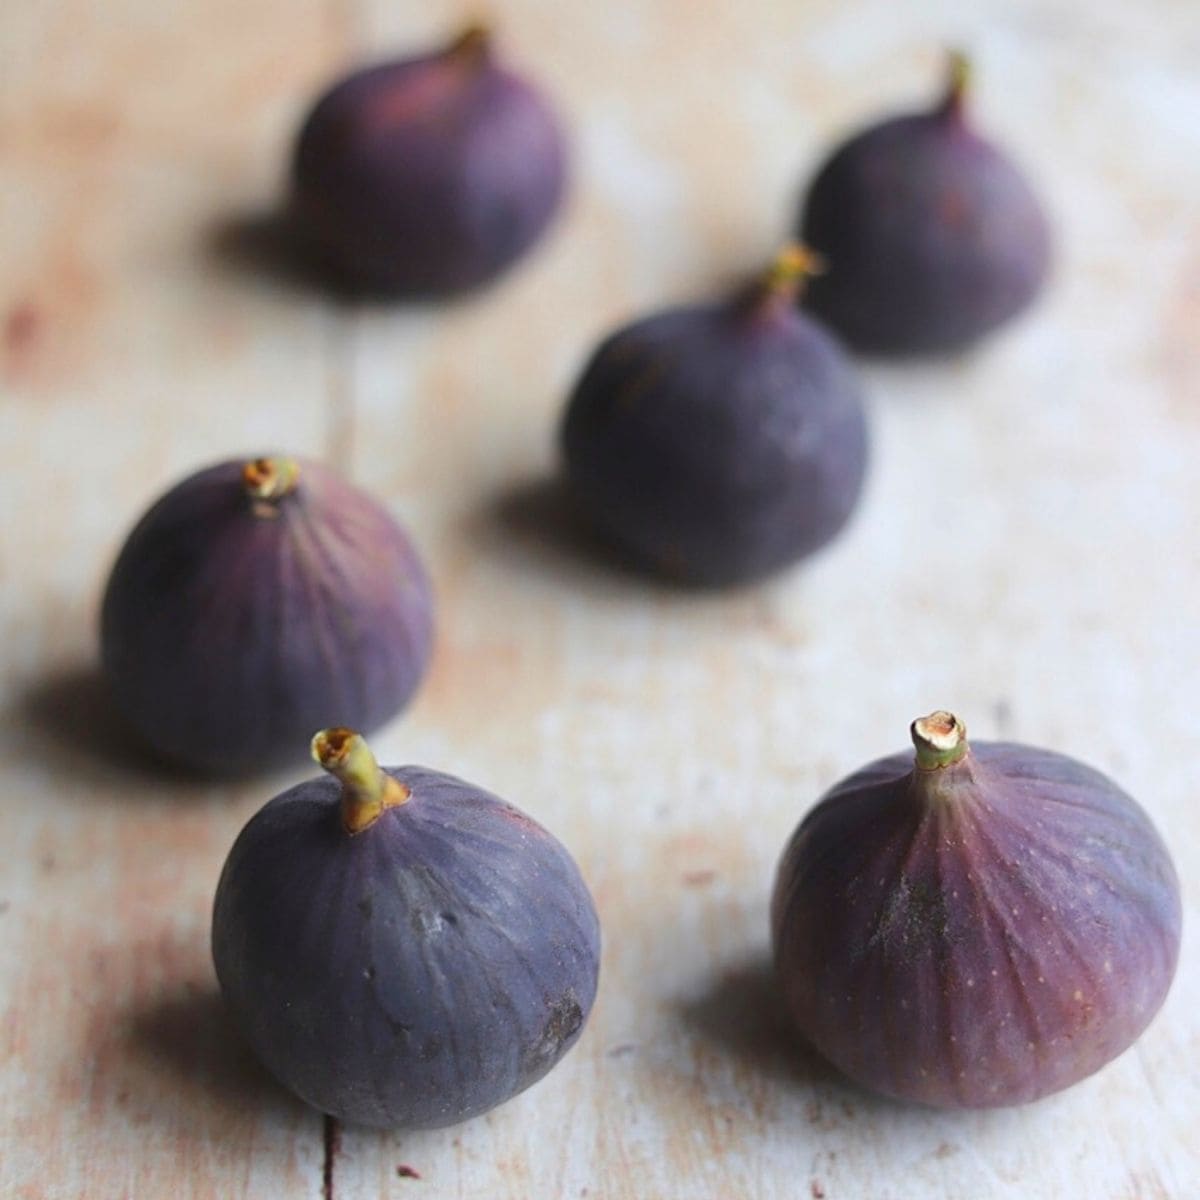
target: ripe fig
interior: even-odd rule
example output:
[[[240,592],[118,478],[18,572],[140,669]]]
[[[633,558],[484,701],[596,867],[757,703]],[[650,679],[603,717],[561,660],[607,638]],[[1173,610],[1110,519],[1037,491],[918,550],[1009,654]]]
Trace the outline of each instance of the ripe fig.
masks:
[[[1180,948],[1181,904],[1176,874],[1165,846],[1142,809],[1104,775],[1062,754],[1008,742],[967,745],[964,726],[950,713],[936,712],[911,727],[917,758],[901,753],[873,762],[834,787],[800,824],[781,860],[772,905],[775,958],[787,1005],[800,1031],[833,1065],[868,1089],[948,1109],[1020,1104],[1057,1091],[1094,1073],[1135,1041],[1164,1002]]]
[[[967,70],[964,58],[954,55],[947,93],[932,111],[884,120],[851,138],[822,166],[809,192],[800,224],[803,238],[830,261],[830,273],[813,282],[808,306],[857,350],[884,355],[938,355],[962,350],[1027,308],[1042,287],[1051,257],[1047,220],[1026,179],[1004,152],[972,129],[964,111]]]
[[[290,215],[300,242],[318,266],[353,291],[397,296],[438,297],[477,287],[500,274],[528,250],[548,226],[565,192],[565,144],[555,115],[539,91],[498,63],[488,33],[473,26],[446,48],[426,56],[385,63],[350,74],[321,96],[303,125],[294,154]]]
[[[764,280],[724,302],[666,310],[612,333],[595,351],[570,399],[560,435],[568,480],[579,506],[596,527],[642,566],[685,582],[713,586],[752,581],[781,569],[823,546],[843,527],[858,500],[866,466],[866,426],[859,385],[852,368],[834,339],[795,308],[795,297],[816,261],[804,248],[785,248]]]
[[[426,1128],[452,1124],[487,1111],[541,1079],[575,1043],[591,1010],[598,978],[601,933],[591,897],[570,854],[552,835],[512,805],[452,776],[417,766],[380,769],[360,735],[336,727],[317,734],[312,743],[314,757],[332,775],[303,782],[271,800],[246,825],[231,850],[216,891],[212,936],[214,961],[223,994],[239,1026],[269,1071],[307,1103],[346,1122],[385,1128]]]
[[[379,503],[319,464],[280,457],[214,465],[182,481],[158,500],[136,525],[118,556],[104,595],[101,624],[102,665],[118,707],[147,743],[164,757],[196,770],[221,774],[256,771],[290,762],[313,728],[341,713],[369,731],[383,724],[407,704],[424,674],[432,646],[432,599],[427,575],[407,535]]]

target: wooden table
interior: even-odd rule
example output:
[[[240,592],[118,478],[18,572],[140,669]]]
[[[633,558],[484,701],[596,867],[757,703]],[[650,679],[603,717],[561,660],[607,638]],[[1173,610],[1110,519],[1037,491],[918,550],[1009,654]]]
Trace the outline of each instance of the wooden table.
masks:
[[[244,233],[277,197],[287,141],[312,91],[351,57],[436,42],[463,17],[459,5],[356,0],[44,1],[6,4],[0,22],[0,654],[3,865],[0,869],[0,1195],[15,1197],[135,1197],[775,1198],[1188,1200],[1200,1196],[1199,728],[1200,462],[1200,14],[1190,0],[940,4],[645,1],[624,6],[496,0],[489,8],[506,45],[558,98],[574,133],[575,179],[570,209],[535,256],[490,293],[444,308],[341,307],[255,264]],[[210,901],[222,860],[243,821],[297,772],[234,786],[167,779],[140,760],[112,718],[95,674],[97,598],[120,539],[150,498],[199,463],[276,448],[326,456],[401,513],[426,553],[440,593],[440,632],[432,674],[411,711],[374,740],[382,758],[441,766],[490,787],[533,812],[577,852],[607,932],[601,995],[581,1045],[541,1085],[486,1117],[438,1134],[325,1136],[322,1119],[273,1085],[229,1030],[207,950]],[[684,595],[616,572],[569,540],[548,489],[556,413],[588,347],[615,321],[661,303],[710,294],[767,258],[786,230],[801,181],[830,140],[869,115],[931,95],[947,40],[975,51],[980,121],[1017,150],[1055,213],[1060,249],[1054,289],[1031,317],[969,358],[943,365],[869,368],[874,467],[860,516],[833,549],[771,586],[727,595]],[[825,786],[864,760],[903,746],[909,719],[936,706],[954,706],[977,734],[1045,743],[1100,765],[1138,795],[1171,843],[1188,894],[1182,967],[1164,1011],[1132,1052],[1068,1093],[1014,1111],[945,1115],[874,1100],[788,1047],[766,972],[766,899],[784,837]]]

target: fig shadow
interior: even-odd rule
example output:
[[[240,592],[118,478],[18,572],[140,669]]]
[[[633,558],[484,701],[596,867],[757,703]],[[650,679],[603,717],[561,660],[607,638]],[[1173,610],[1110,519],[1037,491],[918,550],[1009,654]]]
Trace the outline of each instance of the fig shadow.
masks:
[[[816,1052],[792,1027],[780,996],[770,952],[765,951],[741,961],[722,973],[706,993],[679,1006],[681,1018],[694,1035],[718,1047],[753,1074],[771,1080],[794,1092],[794,1099],[804,1099],[803,1116],[818,1133],[831,1133],[854,1121],[860,1114],[886,1117],[920,1131],[943,1116],[935,1110],[911,1105],[871,1093],[846,1077]]]
[[[467,535],[478,551],[524,568],[534,569],[572,587],[584,586],[597,590],[633,592],[676,598],[720,599],[738,595],[743,589],[737,587],[713,588],[655,574],[602,538],[581,514],[561,473],[513,482],[487,497],[469,520]]]
[[[167,1117],[173,1124],[193,1110],[211,1122],[214,1101],[219,1110],[227,1110],[229,1121],[240,1121],[247,1111],[260,1116],[268,1114],[290,1123],[309,1115],[315,1123],[320,1116],[292,1096],[269,1075],[232,1024],[217,986],[189,983],[126,1015],[123,1049],[134,1077],[147,1073],[157,1077],[174,1102],[167,1109]]]
[[[30,752],[53,764],[56,772],[96,786],[103,801],[146,802],[162,805],[164,799],[210,801],[216,788],[228,789],[251,785],[269,796],[276,781],[291,779],[304,764],[298,760],[293,769],[271,765],[252,772],[206,772],[164,756],[142,739],[117,710],[100,668],[89,664],[67,668],[30,685],[6,712],[30,739]]]
[[[516,563],[523,567],[531,567],[575,584],[582,573],[597,582],[622,576],[635,579],[634,569],[594,535],[576,511],[563,478],[554,474],[512,482],[486,498],[469,519],[468,533],[473,543],[484,553],[514,561],[510,551],[517,550]]]
[[[766,952],[744,959],[721,973],[703,994],[679,1004],[679,1013],[686,1027],[696,1036],[716,1046],[748,1068],[764,1077],[809,1088],[851,1088],[836,1070],[801,1040],[792,1028],[779,995],[770,954]]]
[[[735,964],[718,977],[707,992],[678,1006],[682,1021],[695,1036],[716,1046],[756,1074],[793,1088],[805,1098],[804,1117],[820,1132],[831,1133],[860,1117],[881,1118],[915,1138],[941,1137],[941,1145],[955,1145],[955,1139],[1018,1127],[1030,1105],[988,1110],[943,1110],[874,1093],[843,1075],[805,1042],[792,1027],[780,996],[769,950]],[[1036,1104],[1053,1103],[1058,1097],[1047,1097]]]
[[[81,664],[55,673],[35,682],[17,698],[12,711],[34,742],[33,750],[54,763],[56,769],[80,777],[111,783],[114,773],[137,785],[123,792],[126,799],[135,799],[144,794],[147,799],[162,800],[163,786],[171,785],[174,794],[210,792],[212,782],[156,756],[120,717],[98,666]]]
[[[318,274],[296,249],[286,215],[277,209],[228,214],[217,219],[204,234],[204,246],[209,258],[219,269],[234,274],[261,279],[290,289],[322,292],[347,301],[354,297],[340,293]]]
[[[486,285],[467,292],[444,295],[393,292],[350,283],[335,272],[324,270],[307,255],[298,243],[294,227],[284,208],[228,213],[214,220],[203,235],[203,247],[208,258],[221,272],[266,282],[292,291],[305,293],[348,308],[373,308],[407,311],[436,308],[477,295],[485,295],[489,289]]]

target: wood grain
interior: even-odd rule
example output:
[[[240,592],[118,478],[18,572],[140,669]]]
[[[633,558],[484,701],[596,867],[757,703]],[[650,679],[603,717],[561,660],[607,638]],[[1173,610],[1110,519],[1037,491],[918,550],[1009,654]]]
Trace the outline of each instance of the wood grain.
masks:
[[[567,213],[534,256],[492,290],[454,306],[395,309],[335,306],[256,258],[254,232],[277,193],[286,141],[311,92],[340,62],[438,38],[461,18],[457,5],[207,0],[171,5],[9,4],[0,19],[0,662],[3,861],[0,878],[0,1194],[28,1200],[76,1196],[321,1197],[328,1167],[336,1197],[427,1195],[467,1200],[786,1197],[1187,1199],[1200,1193],[1197,905],[1188,886],[1183,963],[1167,1007],[1134,1051],[1070,1092],[1012,1112],[954,1115],[908,1109],[863,1095],[795,1046],[782,1026],[766,966],[766,900],[783,838],[824,787],[867,758],[899,748],[914,714],[953,705],[977,734],[1042,742],[1096,763],[1135,792],[1166,834],[1185,882],[1200,874],[1194,698],[1200,668],[1197,299],[1200,175],[1200,16],[1185,3],[941,5],[746,2],[715,16],[675,0],[611,7],[501,0],[490,6],[505,46],[558,96],[573,131],[576,183]],[[98,588],[129,523],[155,493],[200,462],[279,446],[328,456],[383,497],[413,529],[438,583],[440,630],[432,675],[413,708],[375,741],[382,758],[449,768],[522,804],[572,846],[596,895],[606,935],[601,996],[581,1044],[542,1084],[490,1115],[453,1130],[413,1136],[344,1131],[331,1162],[321,1120],[260,1072],[226,1025],[207,956],[208,909],[223,855],[248,814],[294,775],[219,787],[157,774],[126,744],[93,673]],[[869,494],[847,536],[806,567],[764,588],[722,596],[683,594],[624,575],[566,521],[552,480],[554,422],[582,356],[611,323],[657,304],[708,294],[763,260],[786,231],[800,180],[832,138],[873,113],[929,94],[945,41],[975,49],[981,120],[1017,149],[1049,198],[1060,237],[1055,287],[1031,317],[966,360],[934,367],[867,366],[875,439]]]

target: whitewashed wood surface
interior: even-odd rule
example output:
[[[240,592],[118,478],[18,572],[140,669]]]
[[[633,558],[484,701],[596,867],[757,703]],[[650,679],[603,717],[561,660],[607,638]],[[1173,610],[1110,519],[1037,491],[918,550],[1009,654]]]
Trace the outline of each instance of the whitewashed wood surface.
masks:
[[[1200,74],[1200,9],[1190,0],[927,3],[643,0],[626,6],[495,0],[487,6],[507,52],[557,96],[574,136],[575,185],[567,213],[532,259],[492,291],[448,308],[342,308],[256,264],[240,233],[277,198],[288,140],[311,92],[352,59],[435,43],[469,14],[455,3],[370,0],[31,0],[0,11],[0,1196],[20,1198],[143,1197],[760,1198],[1193,1200],[1200,1195],[1200,728]],[[229,787],[166,778],[141,763],[109,716],[94,673],[98,594],[119,542],[144,504],[186,471],[217,458],[273,449],[325,455],[395,507],[423,546],[440,594],[440,632],[432,674],[413,708],[374,740],[383,758],[448,768],[522,804],[573,848],[595,893],[606,932],[601,994],[583,1040],[542,1084],[486,1117],[442,1133],[324,1137],[322,1118],[281,1092],[250,1060],[222,1016],[207,948],[210,898],[226,851],[247,816],[298,772]],[[977,61],[977,116],[1016,151],[1044,192],[1060,233],[1056,282],[1037,312],[977,353],[952,365],[868,368],[875,457],[866,501],[848,534],[819,558],[768,587],[724,596],[681,594],[617,572],[568,538],[549,491],[556,414],[587,349],[614,322],[656,305],[710,294],[765,259],[786,231],[802,180],[831,140],[865,118],[930,96],[947,42],[969,46]],[[1187,901],[1182,967],[1164,1011],[1133,1051],[1071,1091],[1017,1111],[948,1115],[873,1100],[788,1044],[766,974],[766,902],[780,846],[804,810],[843,772],[902,745],[911,717],[952,705],[977,734],[1045,743],[1103,767],[1143,800],[1175,851]]]

